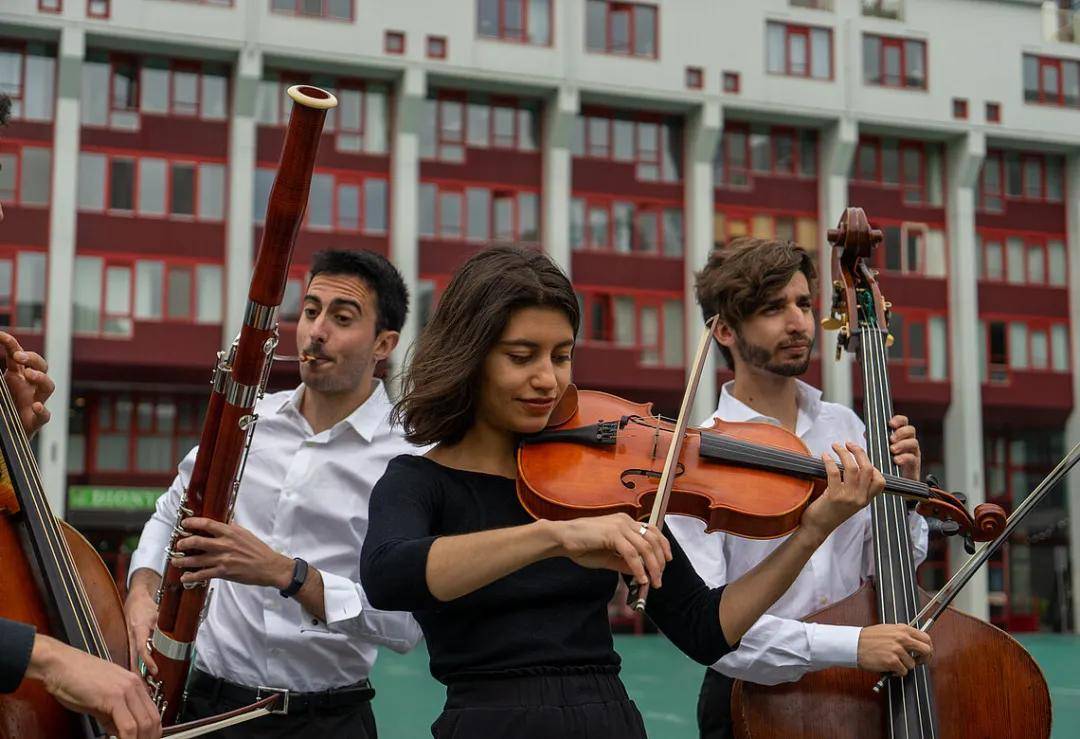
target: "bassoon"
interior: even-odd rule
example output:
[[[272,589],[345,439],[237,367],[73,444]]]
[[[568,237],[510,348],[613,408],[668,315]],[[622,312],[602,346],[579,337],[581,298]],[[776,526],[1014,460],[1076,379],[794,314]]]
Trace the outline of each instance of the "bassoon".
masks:
[[[191,476],[180,502],[157,598],[159,608],[157,625],[149,640],[150,653],[158,668],[158,675],[145,677],[165,727],[174,723],[181,709],[196,634],[209,600],[207,583],[188,586],[180,582],[182,570],[172,564],[179,539],[185,535],[184,519],[194,516],[229,522],[243,471],[243,464],[256,423],[255,404],[264,392],[278,338],[277,315],[283,296],[295,240],[306,208],[312,172],[326,113],[338,104],[334,95],[310,85],[295,85],[286,91],[293,104],[279,165],[269,198],[263,232],[253,272],[242,327],[227,353],[219,351],[212,375],[212,388]]]

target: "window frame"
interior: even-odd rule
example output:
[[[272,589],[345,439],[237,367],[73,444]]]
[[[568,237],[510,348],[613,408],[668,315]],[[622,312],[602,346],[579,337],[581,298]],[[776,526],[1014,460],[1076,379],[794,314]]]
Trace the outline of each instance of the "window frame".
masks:
[[[303,0],[291,0],[294,7],[292,11],[275,7],[274,1],[270,3],[270,12],[276,14],[309,19],[316,19],[344,23],[353,23],[356,19],[356,0],[349,0],[349,18],[343,18],[332,16],[327,13],[328,7],[328,0],[320,0],[320,8],[321,12],[317,14],[304,12],[302,9],[303,5]]]
[[[1003,229],[991,229],[979,227],[975,230],[978,247],[978,280],[989,284],[1013,286],[1028,286],[1049,289],[1068,290],[1068,272],[1071,259],[1066,235],[1038,232]],[[1020,282],[1009,281],[1009,254],[1008,241],[1018,239],[1023,243],[1022,269],[1024,279]],[[1066,276],[1063,284],[1053,284],[1050,275],[1050,242],[1061,242]],[[985,246],[987,242],[999,244],[1001,249],[1001,278],[988,277],[987,252]],[[1028,254],[1034,248],[1041,252],[1044,280],[1036,282],[1032,280],[1029,270]]]
[[[1069,196],[1065,174],[1065,162],[1061,161],[1057,169],[1059,173],[1061,196],[1053,199],[1050,195],[1049,182],[1050,158],[1060,156],[1049,152],[1001,150],[987,150],[979,176],[976,206],[977,211],[991,213],[1004,213],[1009,202],[1044,203],[1058,205],[1066,202]],[[1009,194],[1007,183],[1006,153],[1015,154],[1021,174],[1020,194]],[[1039,166],[1039,197],[1028,196],[1028,172],[1026,164],[1030,162],[1037,162]],[[996,168],[998,176],[998,188],[996,192],[987,192],[986,187],[986,170],[991,167]],[[1001,202],[1001,207],[990,207],[987,202],[988,198],[997,198]]]
[[[788,125],[767,125],[765,134],[769,139],[769,169],[765,171],[753,169],[750,134],[762,132],[752,130],[751,124],[739,122],[725,125],[717,147],[717,157],[721,158],[722,177],[715,177],[716,167],[714,156],[714,189],[745,191],[754,189],[754,176],[789,178],[799,180],[816,180],[818,176],[818,155],[819,140],[815,137],[814,174],[803,174],[803,134],[815,133],[811,130]],[[791,140],[792,166],[791,171],[784,171],[776,168],[778,141],[782,136]],[[732,148],[729,134],[743,135],[743,166],[733,167],[731,154]],[[744,173],[746,184],[735,184],[730,175],[734,172]]]
[[[928,91],[929,85],[928,51],[926,40],[907,37],[885,35],[873,33],[863,33],[864,39],[875,39],[878,44],[878,65],[879,75],[877,81],[872,80],[867,74],[866,59],[863,60],[863,83],[869,86],[882,87],[891,89]],[[906,46],[910,43],[916,44],[920,47],[922,66],[924,73],[921,84],[908,84],[913,78],[909,78],[908,69],[908,50]],[[887,49],[897,49],[899,53],[900,75],[899,80],[894,83],[888,80],[886,73],[885,58]],[[864,43],[863,50],[864,55],[866,47]]]
[[[577,158],[612,162],[633,167],[635,180],[639,182],[666,184],[677,184],[682,182],[684,178],[680,160],[683,151],[674,152],[676,179],[665,179],[664,162],[665,128],[673,124],[666,115],[635,110],[631,115],[617,115],[617,111],[607,109],[595,108],[579,112],[575,124],[582,127],[581,141],[583,149],[581,154],[573,153],[572,157]],[[633,125],[633,146],[634,154],[632,159],[615,159],[615,123],[618,119]],[[656,126],[656,139],[657,143],[655,157],[642,157],[641,137],[640,128],[643,124]],[[606,132],[606,143],[603,154],[593,153],[592,132],[594,119],[602,121]],[[643,178],[638,174],[642,166],[658,168],[656,179]],[[680,136],[680,144],[685,145]],[[602,148],[597,144],[596,149]]]
[[[633,352],[636,356],[636,364],[643,369],[677,369],[685,366],[686,359],[685,326],[678,327],[683,331],[683,360],[676,365],[666,363],[664,353],[666,335],[669,328],[665,325],[664,304],[669,301],[683,302],[681,293],[665,291],[590,285],[577,285],[575,290],[581,302],[583,319],[581,332],[577,342],[578,347],[601,347]],[[616,298],[631,298],[634,306],[634,344],[624,345],[617,343],[615,336],[615,312],[613,307]],[[656,344],[642,344],[643,326],[643,308],[653,308],[657,315],[657,329]],[[599,300],[606,306],[604,320],[604,338],[594,338],[590,336],[593,305]],[[642,361],[642,354],[649,350],[655,351],[658,360],[655,364]],[[685,306],[683,319],[685,322]]]
[[[82,474],[95,475],[140,475],[147,476],[171,474],[169,470],[155,471],[140,470],[136,467],[138,440],[143,435],[162,436],[158,431],[158,414],[156,410],[160,400],[172,400],[178,409],[170,439],[170,459],[178,459],[190,450],[180,450],[179,445],[184,438],[198,440],[205,412],[196,396],[179,393],[157,393],[136,391],[128,393],[112,392],[94,393],[89,396],[89,411],[86,425],[85,456]],[[97,455],[100,438],[104,434],[127,435],[127,461],[124,469],[99,469]],[[153,431],[143,431],[138,428],[138,405],[148,400],[153,403]],[[116,403],[125,394],[131,402],[127,430],[117,428]],[[181,403],[187,403],[193,411],[190,426],[181,426],[179,408]],[[101,423],[101,407],[104,400],[111,404],[110,423],[107,427]]]
[[[86,17],[90,19],[107,20],[111,17],[111,0],[86,0]],[[99,13],[93,12],[92,8],[95,2],[99,2],[104,4],[104,13]]]
[[[770,25],[780,27],[783,31],[783,72],[770,72],[768,58],[769,51],[767,39],[765,46],[766,61],[765,65],[766,75],[776,77],[781,76],[792,77],[820,82],[830,82],[835,81],[835,36],[833,28],[825,26],[812,25],[773,20],[766,20],[766,40],[768,35],[768,29]],[[829,45],[829,75],[825,77],[818,77],[813,75],[813,62],[812,35],[813,30],[825,31],[828,35]],[[793,35],[805,38],[806,62],[806,73],[799,73],[792,71],[791,39]]]
[[[304,230],[314,233],[329,233],[358,234],[377,237],[389,236],[390,227],[390,183],[388,177],[383,174],[369,173],[343,169],[316,167],[311,175],[322,175],[331,177],[330,226],[312,225],[309,219],[311,208],[306,207],[302,226]],[[380,181],[385,183],[386,199],[386,209],[385,218],[387,225],[384,229],[371,229],[366,222],[365,211],[367,206],[365,188],[368,181]],[[339,189],[350,186],[355,187],[357,191],[357,224],[355,228],[349,227],[342,224],[338,197]],[[265,219],[258,219],[256,223],[261,226],[265,226]],[[260,163],[263,167],[272,166],[266,163]]]
[[[10,320],[7,326],[0,326],[0,330],[9,331],[14,330],[21,334],[43,335],[47,321],[48,309],[49,253],[47,248],[29,248],[6,245],[0,245],[0,260],[11,261],[11,301],[6,307]],[[31,326],[18,326],[17,321],[19,298],[18,290],[19,278],[19,269],[18,258],[21,254],[29,254],[40,255],[44,257],[45,283],[43,294],[41,328],[35,328]],[[0,316],[6,308],[0,306]]]
[[[13,155],[15,159],[14,171],[13,175],[14,181],[13,198],[9,200],[0,200],[10,206],[15,207],[47,210],[51,205],[51,195],[52,173],[55,166],[52,147],[44,141],[37,141],[0,137],[0,155]],[[22,178],[23,170],[23,150],[28,148],[33,149],[43,149],[49,152],[49,172],[45,190],[48,194],[48,199],[46,203],[23,202]]]
[[[583,203],[585,217],[582,227],[582,241],[576,246],[571,235],[570,246],[572,252],[598,253],[615,255],[680,260],[684,258],[687,249],[684,207],[679,201],[579,192],[573,192],[571,196],[571,222],[574,200]],[[629,205],[633,208],[631,220],[631,241],[629,251],[618,250],[615,243],[615,205]],[[677,210],[683,218],[682,238],[678,255],[665,254],[666,235],[664,213],[669,210]],[[636,248],[637,238],[641,217],[650,215],[655,216],[656,222],[654,237],[655,249],[645,250]],[[591,234],[589,213],[603,211],[607,214],[606,243],[594,243]]]
[[[982,383],[997,386],[1009,386],[1013,380],[1012,376],[1014,372],[1034,373],[1047,373],[1055,375],[1071,374],[1072,360],[1070,354],[1070,342],[1074,340],[1069,333],[1069,319],[1057,317],[1021,315],[995,312],[980,314],[979,319],[985,330],[984,365],[980,370],[985,373],[986,379]],[[991,323],[999,323],[1004,325],[1006,363],[1002,365],[990,364],[990,332],[989,327]],[[1025,331],[1027,366],[1022,368],[1013,367],[1012,337],[1011,324],[1022,323],[1027,327]],[[1038,368],[1032,366],[1032,336],[1036,331],[1045,333],[1047,340],[1046,367]],[[1065,326],[1066,344],[1065,348],[1064,369],[1054,369],[1053,327],[1057,325]],[[993,370],[1002,373],[1003,379],[993,380]]]
[[[585,0],[584,7],[586,17],[583,27],[587,29],[588,19],[588,2],[593,1],[598,2],[603,1],[605,5],[604,20],[604,49],[590,47],[588,41],[588,31],[585,32],[585,53],[601,54],[647,60],[660,60],[660,7],[657,3],[639,2],[632,0]],[[651,8],[654,14],[653,40],[652,45],[654,51],[650,54],[641,54],[636,51],[638,8]],[[627,36],[629,43],[629,52],[613,50],[612,37],[613,15],[624,12],[628,14]]]
[[[529,41],[530,0],[496,0],[498,17],[496,22],[497,30],[494,35],[482,33],[480,20],[481,0],[477,0],[476,31],[477,40],[517,43],[542,48],[550,48],[554,46],[554,0],[544,0],[547,4],[548,28],[548,40],[544,43]],[[515,2],[520,4],[522,22],[520,39],[507,32],[505,26],[505,10],[507,2]]]
[[[434,234],[418,234],[419,241],[431,241],[474,244],[497,243],[504,240],[497,237],[495,226],[496,222],[495,205],[497,199],[512,196],[512,213],[513,233],[510,240],[520,243],[542,244],[541,199],[540,188],[489,182],[461,181],[422,177],[419,186],[434,186],[435,194],[432,221],[434,225]],[[487,239],[470,239],[468,203],[467,192],[471,188],[488,190]],[[442,232],[442,198],[443,194],[458,195],[460,199],[460,235],[447,235]],[[522,232],[521,198],[522,194],[533,195],[536,201],[536,240],[525,239]]]
[[[887,365],[902,367],[906,379],[911,382],[922,383],[937,383],[942,384],[950,382],[950,368],[948,358],[951,328],[947,311],[939,309],[907,307],[892,314],[899,317],[902,334],[900,340],[902,357],[887,356]],[[932,355],[933,351],[930,328],[932,319],[942,319],[945,327],[945,378],[931,378]],[[924,357],[920,358],[912,357],[910,350],[911,346],[911,328],[913,324],[922,325]],[[923,369],[920,375],[912,371],[919,368]],[[894,327],[890,318],[890,334]]]

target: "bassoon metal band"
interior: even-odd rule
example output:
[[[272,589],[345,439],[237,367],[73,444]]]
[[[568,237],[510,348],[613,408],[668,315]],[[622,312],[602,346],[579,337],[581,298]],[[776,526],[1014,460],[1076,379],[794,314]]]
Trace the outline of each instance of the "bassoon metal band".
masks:
[[[173,639],[159,630],[155,630],[152,636],[151,641],[154,648],[161,654],[170,659],[178,661],[183,661],[188,658],[192,650],[193,644],[190,642],[180,642]]]
[[[276,323],[276,317],[279,306],[266,306],[253,301],[249,300],[245,308],[244,323],[254,329],[262,331],[271,330]]]
[[[259,389],[257,385],[249,385],[235,381],[231,376],[226,383],[226,401],[234,406],[247,409],[253,408],[256,401]]]

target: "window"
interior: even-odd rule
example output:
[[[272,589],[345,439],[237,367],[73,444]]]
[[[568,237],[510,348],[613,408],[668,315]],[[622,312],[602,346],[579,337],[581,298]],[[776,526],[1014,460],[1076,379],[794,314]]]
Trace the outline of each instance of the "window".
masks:
[[[1064,158],[1058,155],[1026,152],[990,150],[984,160],[980,179],[978,206],[980,210],[991,212],[1003,212],[1007,201],[1062,202],[1064,195]]]
[[[864,79],[866,84],[917,89],[927,89],[926,71],[926,43],[918,40],[863,34],[863,59]]]
[[[386,180],[379,177],[366,177],[357,173],[315,171],[312,177],[305,220],[306,227],[311,230],[329,230],[341,232],[360,232],[376,235],[386,234],[388,219],[388,188]],[[256,176],[256,223],[263,223],[274,173],[274,169],[259,167]]]
[[[352,21],[353,17],[353,0],[271,0],[271,8],[273,12],[328,19]]]
[[[1001,123],[1001,104],[996,102],[987,102],[985,106],[985,118],[987,123]]]
[[[142,61],[140,72],[141,99],[140,108],[142,113],[169,115],[181,117],[196,117],[206,120],[225,120],[227,113],[227,88],[229,72],[226,66],[218,64],[170,61],[159,57],[148,57]]]
[[[385,32],[384,49],[385,53],[390,54],[403,55],[406,50],[406,37],[404,32],[398,31],[388,31]]]
[[[38,11],[43,12],[58,13],[62,12],[62,0],[38,0]]]
[[[953,117],[957,119],[966,120],[968,117],[968,103],[967,99],[961,98],[953,98],[952,105],[953,113]]]
[[[87,0],[87,8],[86,13],[88,18],[107,19],[110,17],[110,0]]]
[[[478,0],[478,33],[481,37],[522,42],[539,45],[548,45],[551,40],[551,27],[552,15],[551,0]]]
[[[862,14],[865,16],[871,16],[897,20],[902,20],[903,0],[862,0]]]
[[[41,332],[44,328],[47,258],[45,252],[23,251],[0,253],[0,328],[6,329],[14,327],[29,332]]]
[[[982,230],[977,235],[981,253],[979,279],[987,281],[1057,287],[1067,287],[1067,261],[1064,237],[1047,237],[1031,234],[1024,236],[1013,235],[993,230]]]
[[[635,165],[635,177],[641,181],[679,182],[681,178],[681,162],[682,148],[680,123],[675,119],[619,114],[585,113],[578,116],[575,123],[574,156],[617,161]]]
[[[198,442],[202,422],[203,402],[198,397],[161,394],[104,394],[88,400],[93,419],[89,443],[89,467],[95,472],[113,472],[167,474],[175,468],[175,460],[187,454]]]
[[[1023,61],[1024,97],[1026,102],[1066,107],[1080,107],[1080,61],[1024,54]]]
[[[571,247],[578,250],[598,250],[629,254],[644,254],[679,257],[683,254],[684,240],[683,215],[680,205],[651,203],[620,199],[607,199],[575,197],[572,203],[570,231]]]
[[[383,83],[341,78],[322,78],[300,79],[285,76],[275,71],[268,71],[261,82],[257,105],[256,118],[261,125],[283,126],[287,123],[291,110],[291,100],[286,94],[287,87],[302,82],[310,82],[335,94],[338,99],[338,107],[328,111],[323,130],[324,135],[334,135],[335,149],[342,152],[359,152],[378,155],[388,153],[389,108],[389,87]]]
[[[579,295],[582,311],[581,341],[583,345],[598,344],[637,351],[639,365],[649,367],[682,367],[685,361],[684,346],[683,307],[681,298],[676,294],[637,292],[629,294],[613,294],[602,290],[585,289]]]
[[[0,43],[0,94],[8,96],[11,100],[11,116],[13,120],[42,121],[51,121],[53,117],[55,73],[55,51],[52,46],[33,42],[13,45],[6,41]]]
[[[124,130],[136,130],[139,125],[139,67],[135,58],[96,50],[89,50],[83,65],[82,80],[81,116],[83,125],[108,127]]]
[[[443,36],[428,35],[426,41],[426,53],[428,58],[437,59],[445,59],[447,56],[447,39]]]
[[[10,205],[29,206],[45,206],[49,204],[51,189],[51,149],[26,145],[19,146],[0,142],[0,201]]]
[[[1010,382],[1010,370],[1065,372],[1069,371],[1068,327],[1066,323],[1042,318],[1011,318],[980,321],[983,361],[983,382],[1006,383]]]
[[[747,126],[737,124],[726,127],[714,158],[714,187],[747,188],[752,187],[751,171],[756,174],[774,176],[815,177],[817,160],[817,138],[815,132],[762,125]]]
[[[943,381],[948,379],[948,353],[947,325],[945,316],[916,310],[906,310],[902,313],[893,312],[890,317],[889,332],[893,339],[893,344],[889,349],[890,363],[901,364],[908,379],[918,381]]]
[[[738,72],[723,71],[723,92],[730,94],[736,94],[740,92],[740,76]]]
[[[539,105],[534,102],[479,94],[465,95],[441,91],[427,100],[421,134],[421,157],[454,163],[464,163],[466,148],[494,148],[531,152],[537,150],[539,137]]]
[[[163,217],[217,221],[223,220],[225,208],[225,165],[217,162],[174,161],[158,157],[132,157],[88,151],[79,154],[77,204],[79,211],[104,211],[136,214],[141,217]]]
[[[930,277],[945,277],[947,258],[944,231],[918,223],[903,223],[896,225],[884,225],[882,229],[884,234],[883,248],[876,251],[877,266],[888,271],[903,274],[915,274]]]
[[[464,187],[448,184],[425,183],[420,184],[420,214],[419,235],[423,238],[436,238],[442,240],[463,240],[475,242],[500,241],[539,242],[538,208],[539,197],[537,192],[507,188]]]
[[[703,89],[704,85],[704,74],[701,67],[688,66],[685,73],[686,77],[686,86],[690,89]]]
[[[586,17],[586,47],[590,51],[647,58],[658,58],[658,11],[655,5],[638,3],[618,2],[611,0],[587,0]]]
[[[941,146],[925,142],[900,140],[889,138],[861,138],[853,165],[852,179],[859,182],[897,188],[902,191],[902,200],[905,205],[917,205],[941,207],[943,199],[943,167]]]
[[[833,78],[832,66],[832,33],[830,29],[770,22],[766,24],[767,73],[829,80]]]

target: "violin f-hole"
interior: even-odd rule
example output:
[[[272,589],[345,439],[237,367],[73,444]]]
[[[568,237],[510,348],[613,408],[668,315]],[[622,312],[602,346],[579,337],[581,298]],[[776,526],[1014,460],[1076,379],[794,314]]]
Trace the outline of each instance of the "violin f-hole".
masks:
[[[636,468],[631,468],[623,471],[620,476],[620,482],[628,489],[636,489],[636,483],[628,478],[637,477],[644,477],[648,479],[653,479],[658,481],[662,476],[662,472],[658,470],[648,470]],[[685,468],[683,463],[679,462],[676,467],[675,474],[676,478],[684,473]]]

